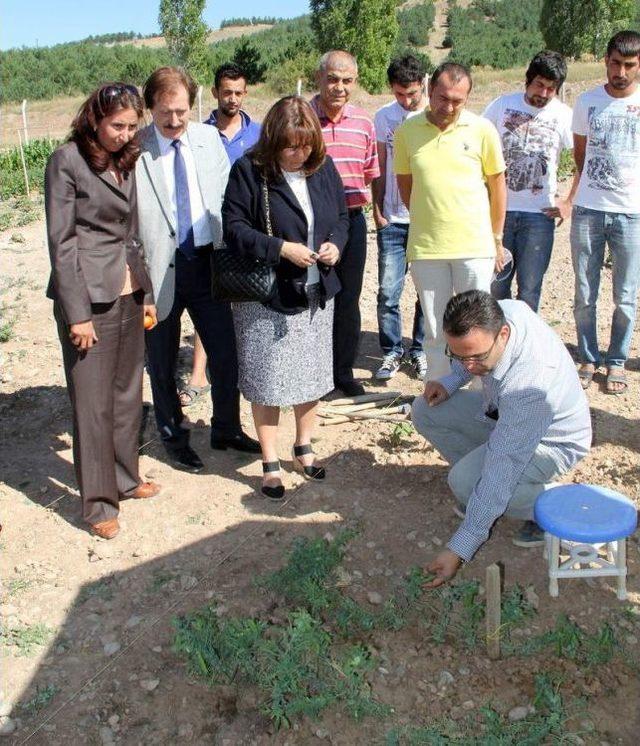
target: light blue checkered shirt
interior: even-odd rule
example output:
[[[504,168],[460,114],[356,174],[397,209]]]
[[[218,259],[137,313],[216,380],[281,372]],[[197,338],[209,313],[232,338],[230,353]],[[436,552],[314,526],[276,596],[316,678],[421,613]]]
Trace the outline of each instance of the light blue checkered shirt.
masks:
[[[488,441],[487,454],[481,475],[468,501],[465,519],[446,546],[465,560],[470,560],[485,541],[494,522],[503,514],[525,468],[538,447],[546,451],[563,472],[572,467],[590,450],[592,434],[588,402],[579,382],[575,366],[563,343],[547,324],[522,301],[499,301],[511,330],[504,353],[493,371],[482,377],[484,412],[497,408],[499,417]],[[451,373],[439,379],[450,395],[471,380],[471,376],[458,361],[453,361]]]

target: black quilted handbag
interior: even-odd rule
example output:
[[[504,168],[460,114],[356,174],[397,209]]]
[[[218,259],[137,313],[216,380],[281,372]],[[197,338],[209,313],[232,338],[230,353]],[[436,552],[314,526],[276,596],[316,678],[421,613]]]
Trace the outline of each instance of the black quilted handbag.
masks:
[[[272,297],[275,287],[276,278],[274,268],[265,264],[259,260],[246,257],[233,248],[224,247],[213,251],[211,255],[212,285],[211,290],[213,300],[237,303],[242,302],[266,302]],[[273,235],[270,216],[269,199],[267,183],[263,179],[262,192],[264,205],[266,229],[269,236]]]

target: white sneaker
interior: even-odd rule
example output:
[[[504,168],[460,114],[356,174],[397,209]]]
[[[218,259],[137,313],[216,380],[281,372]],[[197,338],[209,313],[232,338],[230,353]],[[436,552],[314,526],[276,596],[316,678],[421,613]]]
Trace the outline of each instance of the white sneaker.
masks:
[[[402,357],[394,353],[389,353],[384,356],[380,367],[375,374],[375,378],[378,380],[389,380],[394,376],[400,367]]]
[[[410,356],[410,364],[414,371],[418,379],[423,380],[425,379],[427,374],[428,368],[426,356],[423,354],[419,354]]]

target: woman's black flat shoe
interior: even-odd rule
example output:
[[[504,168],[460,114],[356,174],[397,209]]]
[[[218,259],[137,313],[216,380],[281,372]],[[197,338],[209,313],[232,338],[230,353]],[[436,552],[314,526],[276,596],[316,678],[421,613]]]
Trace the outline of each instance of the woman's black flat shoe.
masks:
[[[323,480],[326,475],[325,469],[314,465],[306,466],[301,461],[300,457],[309,454],[313,454],[313,450],[311,444],[306,444],[298,446],[293,446],[292,458],[294,470],[304,475],[307,479],[314,480]]]
[[[272,500],[282,500],[286,491],[284,487],[281,483],[280,485],[274,486],[262,485],[261,490],[262,494]],[[263,474],[277,472],[280,470],[280,461],[275,461],[273,462],[262,462]]]

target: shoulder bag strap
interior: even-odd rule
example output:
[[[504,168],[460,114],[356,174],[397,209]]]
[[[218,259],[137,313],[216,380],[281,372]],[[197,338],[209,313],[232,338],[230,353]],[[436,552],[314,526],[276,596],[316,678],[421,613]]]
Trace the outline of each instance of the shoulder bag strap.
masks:
[[[262,183],[262,192],[264,205],[265,219],[266,228],[268,236],[272,237],[273,233],[270,213],[269,196],[268,187],[266,179],[263,176]]]

